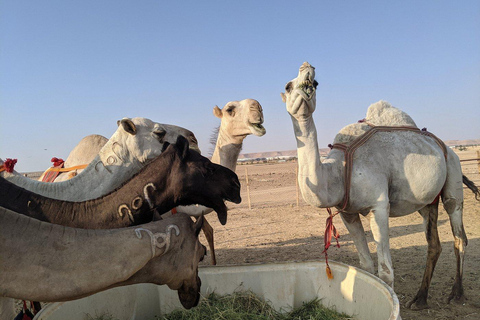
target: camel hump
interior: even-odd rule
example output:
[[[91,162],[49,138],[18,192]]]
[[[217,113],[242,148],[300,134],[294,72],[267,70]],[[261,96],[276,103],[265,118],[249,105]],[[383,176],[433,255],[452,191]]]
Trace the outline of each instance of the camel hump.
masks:
[[[366,118],[366,122],[376,126],[410,126],[417,127],[415,123],[411,117],[406,113],[398,108],[394,107],[389,103],[385,101],[382,100],[370,105],[367,111]]]
[[[341,129],[334,139],[334,143],[346,144],[347,145],[357,138],[371,129],[370,125],[379,126],[408,126],[417,128],[416,124],[408,114],[385,101],[382,100],[370,105],[367,111],[365,121],[361,123],[356,123],[348,125]]]
[[[65,167],[69,167],[77,165],[88,164],[97,156],[99,152],[109,140],[101,135],[93,134],[85,137],[81,140],[78,144],[70,153],[68,157],[65,162]]]

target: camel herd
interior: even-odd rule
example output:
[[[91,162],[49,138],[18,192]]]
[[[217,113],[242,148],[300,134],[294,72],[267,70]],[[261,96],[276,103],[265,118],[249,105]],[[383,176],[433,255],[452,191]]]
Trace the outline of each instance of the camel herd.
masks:
[[[15,172],[0,171],[0,320],[14,319],[14,298],[47,302],[72,300],[115,287],[138,283],[167,284],[171,290],[177,290],[180,301],[186,309],[198,305],[201,281],[198,277],[198,264],[206,254],[206,249],[197,238],[202,228],[210,247],[212,263],[216,263],[214,250],[213,229],[203,215],[215,211],[221,224],[227,223],[227,208],[224,201],[240,202],[240,184],[234,172],[243,141],[249,135],[263,136],[265,132],[262,106],[255,99],[228,102],[222,109],[215,107],[212,113],[221,120],[211,161],[200,155],[195,135],[189,130],[171,125],[157,123],[145,118],[125,118],[119,121],[117,130],[110,139],[95,135],[84,138],[66,160],[65,168],[88,164],[85,169],[59,174],[54,183],[35,181]],[[409,302],[408,307],[417,309],[426,308],[429,284],[441,249],[437,228],[439,196],[449,216],[455,241],[457,273],[449,300],[464,300],[462,283],[463,263],[467,241],[462,220],[464,178],[457,155],[432,135],[418,129],[414,121],[405,113],[383,101],[369,107],[365,121],[345,127],[338,134],[326,159],[320,159],[313,113],[316,107],[316,91],[315,68],[305,62],[299,69],[298,76],[287,83],[282,98],[292,119],[297,145],[299,170],[298,181],[304,200],[312,206],[324,208],[336,207],[355,243],[362,267],[371,273],[375,271],[359,215],[370,215],[371,228],[377,245],[379,277],[393,288],[394,271],[389,249],[389,217],[402,216],[418,211],[423,216],[428,247],[427,263],[423,280],[417,295]]]

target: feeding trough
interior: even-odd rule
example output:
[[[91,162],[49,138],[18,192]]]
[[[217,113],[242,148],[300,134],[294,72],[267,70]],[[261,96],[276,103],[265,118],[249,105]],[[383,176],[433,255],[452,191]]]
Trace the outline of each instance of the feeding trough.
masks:
[[[332,261],[329,264],[334,276],[332,280],[327,279],[325,261],[302,262],[233,266],[220,267],[216,266],[201,267],[198,272],[202,282],[202,296],[214,292],[221,295],[241,290],[249,290],[268,302],[277,310],[299,307],[304,303],[318,297],[323,305],[352,316],[359,320],[391,320],[400,319],[398,298],[391,288],[378,278],[360,269]],[[108,314],[120,320],[151,320],[160,315],[168,313],[181,306],[176,291],[172,291],[166,286],[159,286],[148,284],[142,284],[117,288],[99,293],[85,298],[69,302],[49,304],[36,315],[35,320],[84,320],[87,314],[93,317]]]

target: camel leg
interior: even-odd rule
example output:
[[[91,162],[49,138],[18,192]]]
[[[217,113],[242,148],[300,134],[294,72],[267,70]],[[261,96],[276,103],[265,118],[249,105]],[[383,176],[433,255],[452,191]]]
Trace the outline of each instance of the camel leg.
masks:
[[[208,222],[204,216],[204,222],[202,228],[203,231],[207,240],[211,253],[211,259],[212,265],[216,265],[216,261],[214,245],[214,241],[213,228]]]
[[[462,280],[465,251],[468,242],[464,228],[462,219],[463,207],[463,201],[453,206],[450,202],[456,202],[453,198],[443,202],[446,210],[449,215],[452,232],[454,236],[454,250],[456,257],[456,274],[453,287],[447,301],[450,302],[452,299],[456,302],[462,303],[465,300]]]
[[[373,236],[377,244],[378,272],[380,278],[393,288],[394,282],[394,275],[390,252],[389,239],[389,206],[388,202],[380,202],[375,209],[371,210],[371,216],[370,223]]]
[[[345,226],[352,237],[356,248],[359,255],[360,264],[361,268],[373,274],[374,274],[374,263],[369,250],[365,233],[363,226],[361,222],[359,214],[355,214],[341,213],[341,217]]]
[[[448,302],[453,300],[462,304],[465,299],[462,281],[464,261],[465,251],[468,242],[464,228],[463,221],[463,176],[458,158],[449,148],[449,156],[447,164],[447,179],[442,192],[442,201],[445,209],[449,216],[452,232],[454,236],[454,250],[456,257],[456,274],[452,290],[448,298]]]
[[[438,212],[438,201],[437,203],[429,205],[419,210],[419,211],[423,218],[423,224],[425,229],[425,233],[428,245],[427,258],[424,274],[421,286],[414,298],[406,304],[406,307],[416,310],[428,308],[427,300],[428,296],[428,292],[434,270],[437,262],[442,250],[437,228]]]

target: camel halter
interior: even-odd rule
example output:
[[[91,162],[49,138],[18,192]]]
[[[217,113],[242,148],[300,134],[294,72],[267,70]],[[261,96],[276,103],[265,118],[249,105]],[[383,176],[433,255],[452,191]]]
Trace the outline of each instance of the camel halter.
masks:
[[[39,179],[40,180],[44,182],[53,182],[60,173],[73,171],[81,169],[85,169],[88,165],[88,164],[74,166],[72,167],[64,168],[64,161],[63,159],[55,157],[51,159],[53,166],[49,168],[43,173]],[[70,179],[77,174],[73,174],[73,175],[68,178]]]
[[[338,149],[343,151],[345,155],[345,171],[344,186],[345,194],[343,200],[340,205],[341,209],[334,213],[328,207],[327,210],[329,216],[326,221],[326,227],[324,239],[324,248],[323,253],[325,254],[327,278],[332,279],[334,278],[328,263],[328,256],[327,251],[331,244],[332,234],[337,242],[337,247],[340,247],[338,240],[340,236],[333,224],[333,217],[339,213],[344,212],[347,206],[349,201],[354,152],[361,146],[367,142],[375,133],[380,132],[407,131],[415,132],[432,138],[439,145],[443,152],[446,162],[448,157],[446,144],[432,133],[428,132],[426,128],[420,129],[415,127],[405,126],[399,126],[395,127],[391,126],[375,126],[364,119],[359,121],[365,123],[371,127],[371,129],[355,139],[352,143],[348,145],[338,143],[328,146],[332,149]],[[438,201],[440,194],[439,194],[434,201],[434,202]]]

